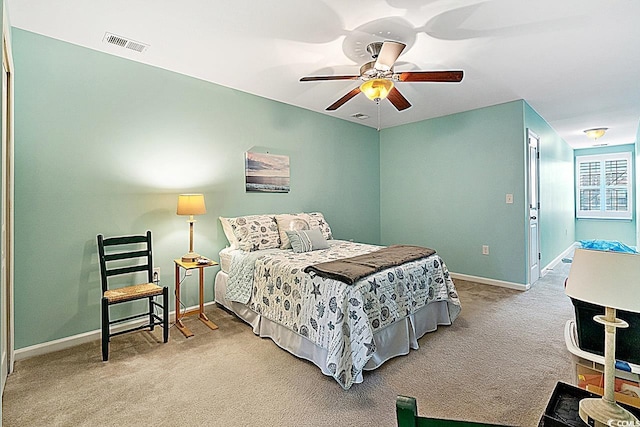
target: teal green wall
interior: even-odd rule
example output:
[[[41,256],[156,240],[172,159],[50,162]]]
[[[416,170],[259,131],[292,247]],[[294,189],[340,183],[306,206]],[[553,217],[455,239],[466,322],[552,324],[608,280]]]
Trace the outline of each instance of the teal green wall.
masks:
[[[573,150],[538,113],[525,102],[525,127],[532,130],[540,139],[539,150],[540,159],[539,163],[540,197],[539,223],[540,241],[541,267],[546,267],[560,254],[575,242],[574,201]]]
[[[177,195],[184,192],[204,192],[208,213],[198,217],[195,226],[195,250],[213,258],[226,243],[217,216],[322,210],[333,229],[335,237],[374,243],[380,242],[380,157],[377,132],[373,129],[243,93],[206,82],[16,29],[13,30],[13,49],[16,73],[15,132],[15,323],[16,349],[98,329],[100,292],[95,239],[96,234],[116,235],[153,230],[155,263],[161,270],[161,282],[173,288],[173,260],[188,250],[188,226],[185,218],[175,215]],[[244,151],[252,150],[291,156],[291,192],[287,194],[261,194],[244,192]],[[197,303],[197,281],[192,277],[185,282],[183,297],[189,306]],[[206,300],[212,300],[215,269],[209,269],[206,278]]]
[[[153,230],[155,263],[161,270],[162,283],[173,288],[173,259],[185,253],[188,245],[187,218],[175,216],[176,196],[184,192],[204,192],[209,212],[195,223],[195,250],[213,258],[226,243],[217,216],[322,210],[333,229],[335,237],[373,243],[414,243],[437,248],[452,272],[521,284],[527,284],[526,130],[528,126],[541,137],[541,203],[548,208],[541,220],[542,265],[559,255],[573,239],[573,158],[564,143],[537,113],[521,100],[376,132],[372,129],[141,64],[16,29],[12,32],[16,77],[16,215],[15,320],[17,349],[98,329],[100,292],[95,241],[96,233],[112,235]],[[244,153],[249,150],[288,155],[291,160],[291,192],[287,194],[244,193]],[[189,306],[197,302],[196,278],[186,279],[183,296]],[[206,301],[212,300],[214,268],[207,272]],[[490,245],[490,256],[481,255],[481,245]],[[514,194],[514,204],[505,204],[505,194]]]
[[[381,225],[382,244],[411,243],[436,248],[453,272],[521,284],[526,284],[527,261],[525,254],[526,219],[525,204],[525,151],[523,101],[516,101],[388,129],[380,131]],[[507,193],[514,194],[514,204],[505,204],[505,198]],[[490,255],[481,255],[482,245],[490,245]]]
[[[636,216],[631,220],[584,219],[575,219],[576,236],[576,240],[594,239],[617,240],[631,246],[636,246]],[[635,144],[628,144],[616,146],[579,149],[574,151],[574,157],[586,155],[604,154],[622,152],[631,152],[632,160],[633,164],[632,169],[636,175],[635,150]],[[637,194],[635,183],[631,194]],[[636,196],[633,200],[637,207]],[[633,207],[631,211],[636,211]]]

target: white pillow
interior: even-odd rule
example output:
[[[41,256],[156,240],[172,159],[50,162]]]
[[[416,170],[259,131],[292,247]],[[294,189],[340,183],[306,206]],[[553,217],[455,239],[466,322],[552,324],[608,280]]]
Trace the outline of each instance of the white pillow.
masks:
[[[332,232],[322,213],[318,212],[311,213],[306,213],[288,214],[276,215],[276,222],[278,223],[279,233],[282,244],[280,249],[286,249],[291,248],[286,232],[288,230],[313,229],[319,229],[322,233],[324,239],[328,240],[332,239]]]
[[[222,225],[223,231],[230,245],[230,248],[235,249],[239,249],[239,243],[233,231],[233,228],[231,224],[230,220],[236,218],[230,218],[218,217]]]
[[[327,240],[332,239],[332,233],[331,229],[329,225],[325,219],[322,213],[318,212],[307,213],[310,219],[309,220],[310,229],[317,228],[321,230],[323,237]]]
[[[252,215],[233,218],[223,218],[227,221],[220,220],[223,224],[223,231],[225,227],[224,223],[227,222],[231,230],[232,238],[226,236],[232,245],[236,244],[239,249],[246,251],[255,251],[265,249],[278,248],[281,243],[277,224],[273,215]]]
[[[280,249],[288,249],[292,248],[291,244],[286,232],[288,231],[301,230],[309,230],[310,228],[309,222],[305,214],[281,214],[275,216],[281,241]]]

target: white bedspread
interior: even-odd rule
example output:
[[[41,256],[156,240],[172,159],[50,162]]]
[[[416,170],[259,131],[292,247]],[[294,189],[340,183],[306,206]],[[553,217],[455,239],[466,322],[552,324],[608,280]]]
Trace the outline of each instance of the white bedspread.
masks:
[[[249,253],[234,250],[227,292],[227,299],[248,303],[250,308],[259,314],[286,327],[328,350],[326,366],[338,383],[345,389],[349,388],[375,350],[373,333],[416,311],[434,301],[448,301],[450,321],[455,319],[460,311],[460,304],[453,282],[445,265],[437,254],[390,269],[384,270],[350,285],[337,281],[307,274],[302,271],[307,265],[368,253],[381,247],[371,245],[333,240],[329,249],[303,253],[295,253],[290,250],[272,250]]]

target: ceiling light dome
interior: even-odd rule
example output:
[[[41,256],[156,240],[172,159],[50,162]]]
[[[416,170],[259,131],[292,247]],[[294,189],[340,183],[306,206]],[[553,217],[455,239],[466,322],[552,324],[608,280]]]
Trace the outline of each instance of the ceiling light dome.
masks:
[[[591,129],[583,130],[588,138],[595,140],[601,137],[605,134],[608,129],[609,128],[595,128]]]
[[[360,89],[370,100],[378,102],[379,101],[386,98],[391,90],[393,89],[394,85],[392,81],[388,79],[382,79],[378,78],[376,79],[372,79],[365,82],[360,86]]]

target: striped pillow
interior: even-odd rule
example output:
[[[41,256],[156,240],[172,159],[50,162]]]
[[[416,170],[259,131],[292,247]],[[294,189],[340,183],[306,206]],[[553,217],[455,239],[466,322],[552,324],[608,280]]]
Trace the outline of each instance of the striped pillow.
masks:
[[[298,253],[314,251],[315,250],[326,249],[329,247],[327,242],[319,229],[311,229],[309,230],[287,230],[286,233],[294,252]]]

